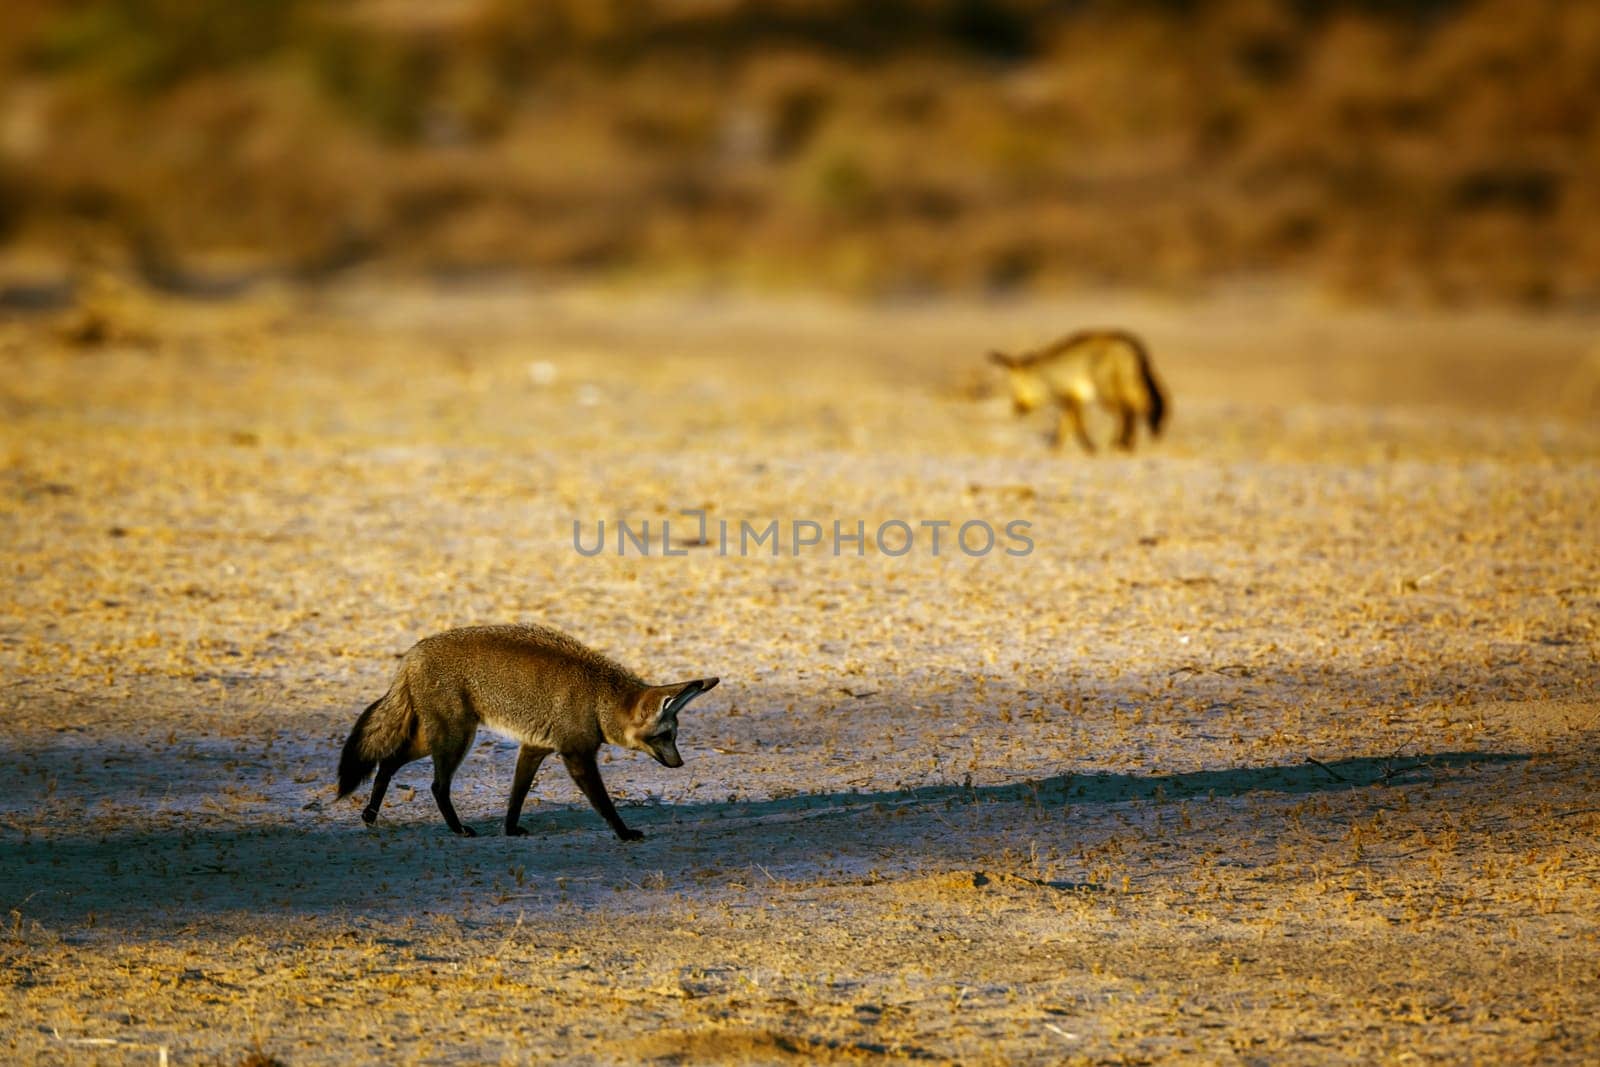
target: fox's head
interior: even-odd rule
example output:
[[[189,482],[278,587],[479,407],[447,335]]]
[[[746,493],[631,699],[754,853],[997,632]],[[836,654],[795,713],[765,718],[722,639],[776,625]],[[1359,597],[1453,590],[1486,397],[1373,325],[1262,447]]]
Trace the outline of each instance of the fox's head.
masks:
[[[1048,388],[1038,374],[1020,357],[997,351],[990,351],[989,356],[990,360],[1006,369],[1015,413],[1019,415],[1027,414],[1046,402],[1048,398]]]
[[[683,762],[676,745],[678,715],[693,699],[715,687],[720,682],[717,677],[646,688],[636,697],[631,709],[623,740],[625,747],[648,753],[665,766],[674,768],[682,766]]]

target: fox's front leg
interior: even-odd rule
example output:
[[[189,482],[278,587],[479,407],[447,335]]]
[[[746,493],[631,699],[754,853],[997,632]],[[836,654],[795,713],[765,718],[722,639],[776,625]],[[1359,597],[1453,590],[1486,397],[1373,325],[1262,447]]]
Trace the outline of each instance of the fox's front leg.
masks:
[[[1059,452],[1065,444],[1071,423],[1071,419],[1067,407],[1063,406],[1057,409],[1057,422],[1055,430],[1049,440],[1051,447]]]
[[[633,841],[643,839],[643,834],[626,826],[615,809],[598,770],[595,753],[563,754],[563,760],[569,773],[597,812],[603,817],[622,841]]]
[[[1065,444],[1067,426],[1072,428],[1079,443],[1086,453],[1093,455],[1096,451],[1096,447],[1088,432],[1084,417],[1083,405],[1079,402],[1073,401],[1063,406],[1057,434],[1057,448]]]
[[[519,826],[519,819],[526,795],[542,762],[553,750],[524,744],[519,751],[511,794],[505,819],[504,828],[506,836],[524,836],[529,832]]]

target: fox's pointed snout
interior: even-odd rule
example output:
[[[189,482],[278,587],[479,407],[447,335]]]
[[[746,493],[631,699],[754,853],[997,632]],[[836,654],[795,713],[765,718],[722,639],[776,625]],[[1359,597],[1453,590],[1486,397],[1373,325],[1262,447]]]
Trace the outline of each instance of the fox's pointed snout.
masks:
[[[719,684],[720,678],[711,677],[647,687],[639,690],[626,712],[629,721],[615,741],[623,746],[648,753],[661,764],[670,768],[682,767],[683,760],[676,746],[679,714],[696,698]]]

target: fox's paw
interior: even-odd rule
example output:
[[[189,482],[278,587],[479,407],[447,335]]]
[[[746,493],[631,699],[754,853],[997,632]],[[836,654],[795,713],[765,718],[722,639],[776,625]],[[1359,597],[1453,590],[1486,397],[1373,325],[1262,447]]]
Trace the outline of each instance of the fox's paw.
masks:
[[[625,842],[630,842],[642,840],[646,836],[640,831],[633,829],[624,827],[617,831],[617,835],[619,839]]]
[[[374,808],[369,807],[362,810],[361,817],[365,824],[370,825],[374,824],[378,816],[378,810]]]
[[[529,831],[519,825],[513,825],[505,827],[505,835],[511,837],[529,836]]]
[[[466,825],[462,825],[457,832],[459,836],[470,838],[477,836],[476,831],[472,829],[472,827]]]

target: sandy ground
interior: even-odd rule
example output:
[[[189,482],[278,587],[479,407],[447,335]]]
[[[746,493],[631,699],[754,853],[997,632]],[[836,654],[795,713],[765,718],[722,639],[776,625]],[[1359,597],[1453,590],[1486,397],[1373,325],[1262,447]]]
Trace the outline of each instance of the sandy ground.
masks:
[[[1132,301],[882,308],[484,286],[447,291],[374,283],[219,305],[175,305],[133,295],[105,311],[107,344],[68,345],[55,318],[0,323],[1,750],[11,786],[0,797],[0,1057],[13,1062],[383,1062],[1155,1062],[1591,1061],[1600,1042],[1600,803],[1595,796],[1600,714],[1600,334],[1593,319],[1383,315],[1246,292],[1193,306]],[[643,843],[617,843],[555,763],[536,782],[520,840],[496,836],[515,749],[485,735],[457,778],[456,805],[484,837],[448,836],[428,795],[426,762],[403,771],[375,828],[330,789],[339,742],[413,640],[448,626],[518,619],[556,624],[660,681],[716,673],[725,681],[684,717],[679,771],[618,750],[602,769]],[[1050,452],[1045,418],[1015,420],[979,356],[1092,321],[1146,332],[1175,403],[1169,434],[1132,457]],[[865,523],[868,548],[739,555],[738,523]],[[921,522],[1030,522],[1031,554],[931,552]],[[653,553],[580,555],[572,531],[649,519]],[[734,525],[734,546],[695,545],[686,507]],[[919,531],[906,556],[879,553],[870,532],[896,518]],[[682,555],[661,556],[661,519]]]

